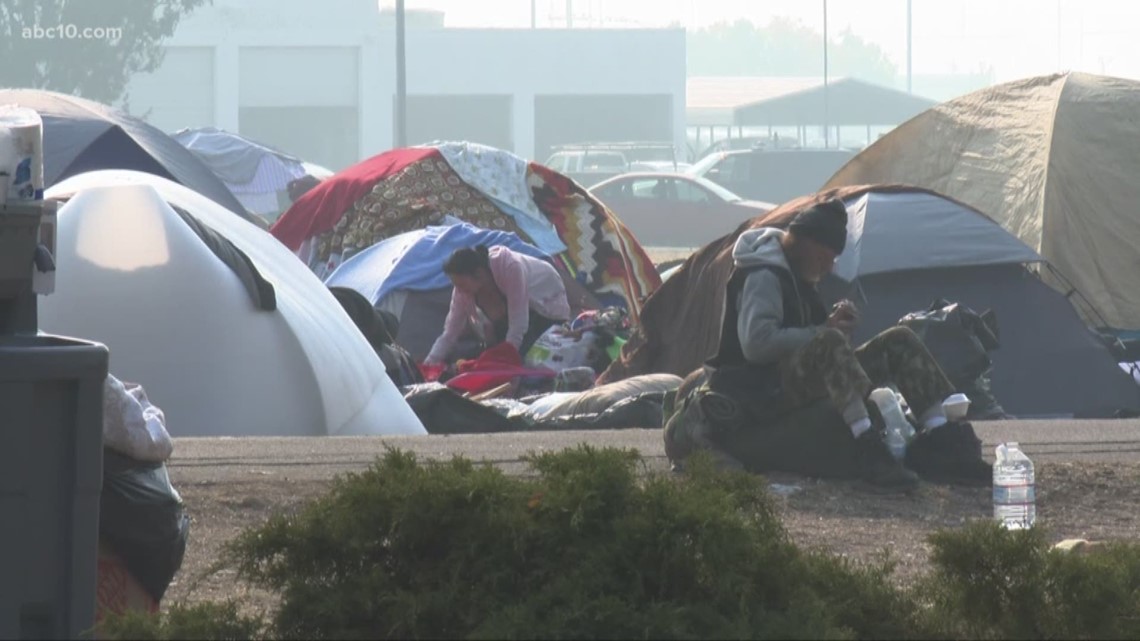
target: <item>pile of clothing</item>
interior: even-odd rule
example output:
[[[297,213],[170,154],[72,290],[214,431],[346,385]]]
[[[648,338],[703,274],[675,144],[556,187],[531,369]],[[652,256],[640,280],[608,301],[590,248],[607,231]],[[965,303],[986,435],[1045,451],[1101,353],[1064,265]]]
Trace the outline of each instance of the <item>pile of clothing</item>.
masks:
[[[471,359],[461,359],[445,367],[420,365],[420,371],[426,381],[444,383],[449,387],[464,394],[519,398],[552,392],[582,391],[593,387],[598,374],[606,369],[617,356],[629,337],[631,325],[628,313],[621,307],[608,307],[603,309],[584,311],[572,321],[552,326],[524,354],[520,354],[511,344],[505,343],[486,349]]]

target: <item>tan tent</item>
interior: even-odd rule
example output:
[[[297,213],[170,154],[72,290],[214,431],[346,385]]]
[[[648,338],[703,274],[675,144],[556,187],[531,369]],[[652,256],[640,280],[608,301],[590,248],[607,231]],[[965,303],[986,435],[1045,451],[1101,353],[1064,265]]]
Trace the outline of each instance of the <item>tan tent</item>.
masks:
[[[1140,82],[1078,73],[1030,78],[992,87],[940,104],[898,127],[856,156],[828,182],[825,188],[873,183],[904,183],[940,192],[986,213],[1039,252],[1086,298],[1113,328],[1140,329]],[[1068,294],[1069,284],[1047,278],[1053,286]]]

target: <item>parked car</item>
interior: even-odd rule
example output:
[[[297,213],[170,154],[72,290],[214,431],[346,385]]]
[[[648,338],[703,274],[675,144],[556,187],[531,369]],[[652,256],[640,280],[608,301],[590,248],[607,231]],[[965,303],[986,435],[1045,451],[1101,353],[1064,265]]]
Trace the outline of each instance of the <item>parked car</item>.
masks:
[[[580,143],[559,145],[554,148],[555,152],[543,163],[548,167],[573,179],[580,184],[587,187],[620,174],[638,171],[683,171],[691,166],[677,160],[675,148],[671,143],[651,142],[616,142],[612,143]]]
[[[785,139],[781,140],[778,135],[770,137],[766,136],[731,137],[718,140],[705,147],[697,156],[698,161],[713,153],[729,151],[761,149],[800,149],[798,141]]]
[[[753,149],[713,153],[694,164],[686,173],[693,176],[703,177],[744,197],[776,203],[782,203],[797,197],[817,192],[839,169],[855,155],[854,151],[846,149]]]
[[[617,176],[593,186],[589,191],[607,205],[622,222],[628,227],[643,246],[658,247],[699,247],[732,231],[743,221],[768,212],[774,207],[771,203],[749,201],[706,179],[682,174],[661,172],[652,173],[642,172]]]

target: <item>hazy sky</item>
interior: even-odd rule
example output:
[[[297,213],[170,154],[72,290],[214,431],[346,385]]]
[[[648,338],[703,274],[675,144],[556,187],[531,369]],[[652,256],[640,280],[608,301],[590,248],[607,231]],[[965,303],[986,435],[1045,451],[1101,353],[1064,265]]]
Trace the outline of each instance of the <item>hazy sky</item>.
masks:
[[[998,82],[1065,69],[1140,79],[1140,33],[1140,0],[913,0],[913,68],[915,74],[975,70],[984,64],[993,65]],[[575,26],[593,25],[642,27],[663,26],[676,21],[690,28],[742,17],[764,25],[775,16],[787,16],[822,31],[822,0],[574,0]],[[829,0],[828,5],[828,32],[834,34],[846,28],[882,46],[904,74],[906,55],[906,0]],[[445,11],[446,27],[530,27],[531,0],[406,0],[407,8],[435,8]],[[535,0],[538,26],[565,26],[565,0]]]

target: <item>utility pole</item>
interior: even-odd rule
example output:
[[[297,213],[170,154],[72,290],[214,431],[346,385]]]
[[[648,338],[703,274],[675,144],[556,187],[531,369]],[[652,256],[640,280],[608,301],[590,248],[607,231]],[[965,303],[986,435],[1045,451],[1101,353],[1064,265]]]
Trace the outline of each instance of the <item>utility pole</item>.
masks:
[[[830,130],[829,105],[828,57],[828,36],[827,13],[827,0],[823,0],[823,58],[824,98],[824,137],[825,149],[829,147]]]
[[[396,123],[396,148],[402,148],[407,146],[406,108],[406,70],[405,47],[405,0],[396,0],[396,103],[395,107]]]
[[[912,0],[907,0],[907,26],[906,30],[907,52],[907,92],[913,95],[912,73]]]
[[[537,0],[531,0],[531,29],[536,29],[536,4]]]
[[[568,29],[573,28],[573,17],[572,13],[573,9],[572,4],[572,0],[566,0],[566,24]]]

